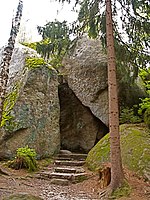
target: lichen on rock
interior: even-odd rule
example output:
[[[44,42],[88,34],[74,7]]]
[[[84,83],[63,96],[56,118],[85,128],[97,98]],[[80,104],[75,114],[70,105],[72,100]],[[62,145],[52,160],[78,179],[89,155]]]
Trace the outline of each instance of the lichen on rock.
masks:
[[[17,85],[16,85],[13,90],[13,91],[8,94],[7,95],[4,101],[3,111],[2,116],[1,127],[6,126],[7,122],[11,120],[12,120],[12,115],[11,117],[10,113],[14,106],[16,101],[19,94],[19,90]]]

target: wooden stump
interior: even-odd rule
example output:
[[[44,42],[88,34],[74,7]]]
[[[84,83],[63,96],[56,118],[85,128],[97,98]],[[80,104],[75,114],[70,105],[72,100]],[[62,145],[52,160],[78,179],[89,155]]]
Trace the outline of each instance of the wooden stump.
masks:
[[[100,184],[100,187],[103,188],[107,187],[110,183],[111,181],[111,168],[107,166],[106,165],[103,169],[99,169],[98,171],[99,175],[100,182],[99,180]]]

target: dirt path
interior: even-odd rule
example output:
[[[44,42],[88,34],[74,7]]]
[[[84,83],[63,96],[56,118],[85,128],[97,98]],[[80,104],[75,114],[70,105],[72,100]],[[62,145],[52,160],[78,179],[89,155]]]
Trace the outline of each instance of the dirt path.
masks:
[[[8,176],[4,175],[0,175],[0,200],[5,196],[9,196],[10,194],[21,193],[26,193],[42,197],[45,200],[98,200],[99,198],[99,194],[100,190],[99,186],[98,177],[95,173],[91,178],[80,183],[74,184],[72,184],[68,186],[59,186],[51,184],[50,184],[49,180],[44,180],[35,178],[35,176],[36,175],[27,173],[25,170],[19,170],[19,171],[7,169],[7,170],[10,175]],[[137,177],[136,175],[129,171],[126,171],[126,176],[133,189],[131,194],[130,197],[125,197],[119,199],[123,200],[146,200],[150,199],[150,185]]]
[[[72,184],[68,186],[59,186],[51,184],[49,180],[47,180],[39,179],[35,178],[34,174],[30,174],[23,170],[15,171],[17,170],[9,170],[11,169],[7,170],[10,175],[8,176],[4,175],[0,175],[0,200],[5,196],[9,196],[10,194],[25,193],[31,194],[33,195],[42,197],[45,200],[73,200],[90,199],[95,200],[93,199],[98,199],[98,187],[97,176],[95,175],[91,178],[90,179],[80,183],[74,184]]]

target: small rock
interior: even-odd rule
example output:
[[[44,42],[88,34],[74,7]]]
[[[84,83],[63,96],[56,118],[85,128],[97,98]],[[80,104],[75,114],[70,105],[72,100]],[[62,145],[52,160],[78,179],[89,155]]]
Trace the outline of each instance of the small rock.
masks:
[[[72,152],[68,150],[60,150],[60,154],[72,154]]]

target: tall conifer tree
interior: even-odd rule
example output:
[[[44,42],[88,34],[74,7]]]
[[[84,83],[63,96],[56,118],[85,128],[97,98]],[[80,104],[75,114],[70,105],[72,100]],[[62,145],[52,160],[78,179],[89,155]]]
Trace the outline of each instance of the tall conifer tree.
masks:
[[[149,25],[149,5],[148,0],[131,0],[127,1],[119,0],[114,0],[113,2],[110,0],[76,0],[75,5],[80,3],[80,8],[78,18],[78,28],[74,30],[81,32],[88,32],[89,36],[95,38],[101,35],[102,43],[107,48],[108,64],[108,76],[109,98],[109,125],[110,133],[111,155],[111,176],[112,174],[111,183],[111,187],[112,191],[116,189],[123,184],[124,177],[122,168],[121,153],[120,147],[119,124],[118,101],[117,93],[116,70],[116,63],[115,50],[116,48],[117,62],[123,67],[128,65],[128,69],[123,70],[133,69],[133,78],[137,76],[138,72],[138,67],[145,67],[149,61],[148,48],[148,43],[149,33],[148,29]],[[120,18],[122,22],[122,28],[125,33],[128,40],[127,42],[124,41],[118,25],[117,18],[117,2],[120,6],[121,14]],[[66,2],[70,3],[70,0],[55,0],[61,2]],[[112,13],[114,16],[114,23],[112,20]],[[115,36],[115,42],[113,41]],[[106,7],[106,10],[103,8]]]
[[[110,146],[111,156],[110,154],[111,162],[111,189],[114,190],[118,188],[118,187],[122,185],[124,178],[122,165],[121,154],[120,144],[119,125],[119,116],[118,101],[117,88],[116,67],[115,50],[114,45],[113,28],[112,13],[111,4],[111,0],[106,0],[106,34],[107,48],[108,68],[108,84],[109,104],[109,120],[110,140]]]

